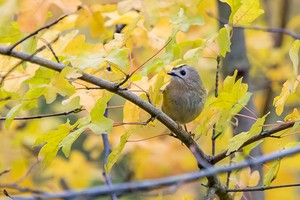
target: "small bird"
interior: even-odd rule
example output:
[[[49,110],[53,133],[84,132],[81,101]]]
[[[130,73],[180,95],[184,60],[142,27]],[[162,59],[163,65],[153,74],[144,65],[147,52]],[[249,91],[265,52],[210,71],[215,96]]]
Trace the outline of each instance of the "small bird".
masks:
[[[186,65],[180,65],[182,66],[174,67],[170,72],[166,73],[171,76],[171,80],[163,92],[163,98],[162,111],[179,124],[183,124],[187,132],[185,124],[195,119],[202,111],[206,100],[207,92],[203,85],[199,75],[197,71],[193,67]]]

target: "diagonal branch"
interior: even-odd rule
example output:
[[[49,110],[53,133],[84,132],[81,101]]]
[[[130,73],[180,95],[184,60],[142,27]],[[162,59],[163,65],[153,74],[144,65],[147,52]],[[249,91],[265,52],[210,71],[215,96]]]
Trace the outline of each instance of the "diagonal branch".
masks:
[[[292,148],[274,152],[266,155],[261,156],[238,163],[227,166],[213,167],[202,170],[197,172],[193,172],[175,176],[153,180],[150,180],[138,182],[124,183],[116,184],[112,186],[102,186],[90,188],[85,190],[77,191],[66,191],[61,193],[51,194],[43,194],[37,197],[14,197],[14,200],[29,200],[42,199],[40,200],[49,199],[59,199],[57,198],[69,199],[80,196],[81,197],[93,197],[106,196],[116,192],[118,195],[140,191],[147,191],[154,190],[159,188],[166,187],[174,185],[179,185],[183,183],[191,182],[196,181],[202,178],[228,172],[231,171],[241,169],[247,167],[264,163],[280,158],[284,158],[295,154],[300,152],[300,146]]]
[[[179,129],[177,123],[164,113],[153,105],[146,101],[141,98],[135,94],[125,89],[119,87],[117,83],[110,82],[106,80],[97,77],[86,73],[82,73],[80,79],[100,87],[116,94],[128,100],[137,105],[147,112],[152,116],[156,116],[159,121],[161,122],[175,134],[176,134],[181,141],[189,148],[193,148],[195,149],[191,152],[202,160],[197,160],[202,169],[211,165],[207,162],[209,158],[197,144],[193,139],[191,135],[182,129]],[[0,54],[5,55],[11,56],[20,59],[24,61],[28,61],[32,63],[37,64],[56,71],[62,71],[66,67],[64,64],[58,63],[25,53],[14,50],[13,49],[10,55],[7,53],[9,47],[0,46]]]
[[[79,79],[90,83],[100,87],[116,94],[130,101],[138,106],[147,112],[152,116],[156,116],[157,119],[167,127],[170,131],[174,133],[181,142],[190,150],[197,162],[200,169],[212,167],[209,162],[210,158],[203,151],[198,145],[190,134],[181,128],[179,128],[177,123],[164,113],[153,105],[141,98],[135,94],[125,89],[120,87],[118,83],[114,83],[97,77],[86,73],[82,73],[82,75]],[[66,67],[64,64],[58,63],[32,55],[14,50],[13,49],[9,55],[8,51],[9,47],[0,46],[0,54],[14,57],[20,59],[24,61],[28,61],[56,71],[62,71]],[[223,197],[220,199],[231,199],[230,195],[226,191],[225,187],[222,185],[217,177],[213,176],[214,177],[207,177],[209,184],[217,189],[216,194]]]

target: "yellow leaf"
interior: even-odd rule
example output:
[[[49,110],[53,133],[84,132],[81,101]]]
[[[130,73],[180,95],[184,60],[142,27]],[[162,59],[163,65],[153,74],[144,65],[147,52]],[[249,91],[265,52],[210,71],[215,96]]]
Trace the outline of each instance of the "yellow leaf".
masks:
[[[275,161],[274,161],[272,165],[269,170],[264,176],[263,182],[264,186],[270,186],[270,185],[275,179],[279,170],[280,166],[280,159],[279,159]]]
[[[90,29],[91,35],[93,38],[97,38],[98,37],[103,33],[104,29],[104,20],[102,14],[99,12],[95,12],[93,13],[92,13],[90,24]]]
[[[99,171],[95,172],[96,168],[86,157],[84,153],[77,150],[74,150],[70,156],[67,160],[61,157],[55,158],[47,168],[43,171],[44,177],[51,177],[54,184],[51,184],[51,188],[54,190],[59,190],[61,187],[60,181],[63,180],[72,188],[77,189],[89,187],[90,183],[95,180],[100,178],[94,175]],[[79,166],[80,163],[80,168]]]
[[[252,187],[250,186],[256,186],[258,184],[260,176],[259,172],[256,170],[251,173],[249,182],[248,186]]]
[[[219,50],[222,57],[225,57],[227,52],[229,52],[231,51],[230,47],[231,43],[230,39],[231,39],[230,33],[232,29],[230,26],[225,26],[227,27],[224,27],[220,29],[218,34],[217,39],[219,46]]]
[[[276,113],[278,116],[282,114],[284,106],[287,100],[290,95],[291,94],[295,92],[299,84],[300,76],[298,76],[295,81],[295,78],[291,78],[284,83],[280,94],[276,97],[274,98],[273,103],[273,104],[276,108]]]
[[[156,80],[154,84],[154,85],[149,88],[149,94],[153,104],[157,105],[161,100],[162,98],[161,89],[164,84],[164,82],[165,72],[161,72],[155,77],[156,79]]]
[[[251,186],[256,186],[258,183],[260,176],[259,177],[259,172],[257,170],[252,172],[252,174],[250,168],[245,168],[241,170],[240,175],[239,187],[243,188]]]
[[[300,40],[295,40],[292,45],[292,46],[289,51],[289,55],[291,59],[293,64],[294,74],[296,77],[298,74],[298,69],[299,59],[298,55],[300,43]]]
[[[253,21],[260,15],[265,12],[263,10],[259,8],[260,6],[259,0],[241,0],[241,5],[238,9],[234,14],[232,23],[235,25],[245,25]]]
[[[123,122],[127,123],[130,122],[139,122],[140,120],[140,114],[141,108],[138,106],[129,101],[126,101],[123,109]],[[129,126],[130,128],[130,125]]]
[[[287,115],[284,119],[284,121],[294,121],[298,119],[299,117],[299,113],[297,109],[295,107],[293,111],[293,112]]]
[[[128,139],[134,131],[136,128],[131,126],[126,132],[126,133],[121,136],[120,143],[118,147],[116,148],[109,154],[108,159],[108,163],[109,164],[105,165],[105,168],[109,173],[114,164],[118,161]]]
[[[202,52],[203,48],[204,47],[196,47],[198,48],[194,48],[189,50],[185,53],[183,58],[186,60],[192,59],[193,58],[198,55],[198,54]]]

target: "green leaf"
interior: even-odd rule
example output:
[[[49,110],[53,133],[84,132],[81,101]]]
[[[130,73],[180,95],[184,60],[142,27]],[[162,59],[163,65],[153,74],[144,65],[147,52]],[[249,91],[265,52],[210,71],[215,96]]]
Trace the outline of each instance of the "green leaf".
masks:
[[[154,85],[149,88],[149,94],[153,104],[156,105],[160,102],[162,98],[161,91],[160,91],[162,87],[164,84],[164,74],[166,73],[161,71],[157,76]]]
[[[111,132],[112,126],[113,128],[114,121],[108,118],[106,118],[102,116],[97,123],[91,123],[89,126],[89,127],[94,133],[99,134],[109,134],[107,133]]]
[[[241,0],[241,5],[238,10],[234,13],[233,20],[233,24],[238,25],[245,25],[250,23],[255,20],[258,16],[264,13],[264,10],[260,9],[260,4],[259,0]]]
[[[48,69],[48,68],[41,67],[37,69],[34,76],[33,77],[26,80],[25,83],[33,85],[37,85],[46,84],[50,83],[50,82],[52,78],[55,74],[57,74],[59,73],[53,70]]]
[[[21,96],[17,93],[13,92],[9,92],[2,88],[0,88],[0,108],[4,107],[7,104],[11,101],[15,99],[19,99],[20,97],[18,96]]]
[[[263,181],[263,185],[267,187],[270,186],[271,183],[275,180],[280,167],[280,162],[281,160],[279,159],[275,161],[274,161],[272,165],[269,169],[269,170],[265,175]]]
[[[225,3],[226,3],[230,6],[231,10],[231,15],[230,13],[229,21],[235,25],[246,25],[250,23],[256,19],[257,17],[263,13],[264,13],[264,9],[260,9],[260,4],[259,0],[220,0]]]
[[[196,58],[198,60],[197,58],[200,56],[203,51],[203,47],[196,47],[198,48],[194,48],[189,50],[185,53],[183,58],[186,60],[188,60]]]
[[[299,59],[298,54],[299,52],[300,40],[295,40],[292,45],[292,46],[289,51],[289,55],[291,59],[293,64],[294,74],[296,77],[298,74],[298,69]]]
[[[95,105],[91,111],[90,116],[91,116],[91,120],[94,124],[95,123],[101,122],[101,116],[102,118],[104,114],[107,107],[107,105],[108,101],[112,98],[113,94],[113,93],[105,91],[100,99],[98,99]]]
[[[121,136],[120,143],[118,147],[116,148],[109,154],[108,159],[108,164],[106,165],[105,166],[106,171],[109,173],[113,166],[119,159],[122,152],[128,139],[131,135],[134,132],[135,128],[131,128],[127,130],[126,133]]]
[[[108,55],[104,60],[114,64],[121,68],[123,71],[127,71],[129,66],[128,59],[128,49],[126,48],[114,48]]]
[[[23,107],[23,104],[19,104],[15,106],[11,109],[10,110],[6,116],[5,127],[8,128],[9,128],[16,115],[20,112]]]
[[[51,99],[52,98],[51,95],[55,96],[55,99],[57,93],[63,96],[70,96],[75,93],[75,89],[74,87],[66,78],[70,72],[71,72],[69,67],[65,68],[60,72],[53,77],[49,86],[48,89],[49,94],[46,93],[45,97],[47,101],[49,95]],[[52,102],[50,99],[49,102]]]
[[[37,139],[34,145],[35,146],[45,143],[43,147],[41,149],[38,155],[43,157],[43,163],[46,165],[48,165],[56,155],[60,147],[60,144],[67,135],[73,130],[73,126],[70,125],[68,120],[66,123],[59,126],[57,130],[53,130],[45,134],[38,138]]]
[[[231,155],[229,154],[239,149],[244,143],[246,141],[251,137],[248,136],[248,132],[242,132],[236,135],[232,138],[229,141],[228,147],[228,151],[227,151],[226,155]]]
[[[180,9],[180,10],[174,18],[170,19],[170,23],[174,24],[175,26],[175,30],[182,30],[180,31],[186,32],[188,31],[191,25],[203,25],[204,23],[203,17],[199,15],[193,17],[189,17],[185,15],[185,12],[183,8]],[[174,31],[176,32],[178,31]]]
[[[38,41],[36,37],[30,37],[30,38],[26,40],[21,44],[22,48],[22,52],[23,51],[27,53],[31,54],[35,52],[37,48],[37,43]]]
[[[242,149],[245,156],[249,156],[251,151],[256,147],[264,141],[262,139],[256,142],[254,142],[244,147],[242,148],[244,149]]]
[[[44,69],[41,67],[36,71],[35,76],[25,81],[30,85],[30,88],[26,94],[25,94],[24,98],[31,99],[36,99],[40,97],[42,94],[45,98],[48,104],[52,103],[57,97],[57,93],[63,96],[70,96],[75,93],[75,89],[68,79],[66,78],[70,76],[74,78],[80,76],[79,72],[76,74],[74,69],[73,69],[69,67],[64,68],[60,73],[48,69]],[[28,102],[28,106],[26,107],[30,108],[33,107],[34,102]]]
[[[88,128],[87,124],[86,126],[84,126],[74,131],[73,131],[70,133],[65,137],[63,139],[59,144],[59,148],[62,147],[62,150],[65,156],[68,157],[69,157],[71,149],[72,144],[74,143],[81,134],[83,132]]]
[[[225,57],[227,52],[231,52],[230,45],[231,47],[231,40],[230,42],[231,36],[230,38],[230,33],[232,29],[231,27],[227,26],[225,27],[224,27],[220,29],[218,34],[217,39],[219,46],[219,50],[222,57]]]
[[[110,100],[113,95],[114,94],[106,91],[105,91],[100,99],[99,98],[95,105],[91,111],[90,115],[92,124],[89,125],[89,127],[94,133],[99,134],[106,134],[110,132],[112,128],[113,124],[113,122],[112,120],[105,117],[104,118],[105,109],[106,111],[108,101]]]
[[[252,126],[249,131],[245,132],[242,132],[238,134],[229,140],[227,155],[238,150],[245,142],[253,136],[260,133],[262,130],[263,125],[268,114],[267,114],[262,117],[263,118],[258,118],[254,124]],[[250,151],[248,147],[247,151]],[[254,148],[255,146],[256,145],[252,146]]]
[[[203,111],[201,112],[204,117],[201,121],[200,125],[196,129],[196,134],[198,135],[202,133],[206,133],[213,128],[213,125],[216,124],[216,131],[222,133],[226,131],[231,120],[233,116],[241,110],[247,103],[251,97],[251,93],[247,93],[248,85],[242,82],[242,78],[236,81],[237,69],[232,76],[227,76],[223,83],[223,87],[219,89],[219,95],[217,98],[213,97],[208,98]]]
[[[233,115],[238,113],[246,106],[250,99],[252,95],[253,94],[249,92],[245,92],[247,93],[240,99],[238,101],[232,108],[231,110],[231,114],[233,114]]]

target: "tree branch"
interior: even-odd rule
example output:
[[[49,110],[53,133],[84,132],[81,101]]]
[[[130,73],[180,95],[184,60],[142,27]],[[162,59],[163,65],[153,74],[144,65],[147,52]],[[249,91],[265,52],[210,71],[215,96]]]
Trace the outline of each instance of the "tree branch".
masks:
[[[111,187],[112,185],[112,181],[110,176],[105,167],[108,163],[108,157],[111,151],[110,144],[109,145],[108,135],[106,134],[102,134],[102,138],[104,149],[103,167],[103,176],[105,180],[107,186]],[[118,199],[116,193],[112,193],[111,195],[111,199],[113,200],[117,200]],[[108,117],[108,109],[106,108],[104,115],[106,117]]]
[[[164,113],[153,105],[146,101],[141,98],[135,94],[125,89],[121,88],[119,84],[108,81],[86,73],[82,73],[82,76],[78,79],[91,83],[116,94],[130,101],[138,106],[147,112],[152,116],[154,116],[167,127],[170,131],[174,133],[177,137],[192,153],[197,162],[200,169],[211,167],[211,164],[209,163],[210,157],[206,155],[203,151],[198,145],[190,134],[181,128],[179,128],[177,123]],[[35,56],[25,53],[14,50],[13,49],[9,55],[8,51],[10,47],[0,46],[0,54],[14,57],[22,60],[31,62],[56,71],[62,71],[66,67],[64,64],[52,62],[52,61]],[[226,188],[222,186],[222,185],[217,177],[207,177],[209,184],[218,189],[216,192],[220,198],[226,200],[232,198],[226,192]]]
[[[276,189],[292,187],[299,187],[300,185],[300,183],[295,183],[297,184],[289,184],[273,186],[262,186],[254,187],[242,188],[232,189],[228,189],[227,192],[241,192],[258,191],[263,191],[267,190]]]
[[[15,47],[23,42],[29,38],[37,34],[41,31],[45,29],[47,29],[56,24],[63,19],[69,15],[70,14],[67,14],[59,18],[53,22],[49,24],[38,29],[32,33],[25,37],[20,40],[14,44],[10,46],[7,50],[7,54],[10,54]]]
[[[205,168],[211,166],[208,162],[209,158],[197,144],[193,139],[191,135],[184,130],[178,128],[178,124],[174,121],[168,116],[160,110],[153,105],[131,92],[125,89],[118,87],[118,83],[114,83],[97,77],[86,73],[82,73],[82,76],[78,79],[80,79],[100,87],[116,94],[128,100],[137,105],[144,110],[153,116],[154,116],[175,134],[176,134],[181,141],[190,149],[191,147],[195,149],[192,152],[197,159],[198,156],[202,160],[198,159],[197,161],[201,168]],[[64,64],[52,62],[52,61],[35,56],[25,53],[14,50],[12,50],[11,54],[8,54],[9,47],[0,46],[0,54],[14,57],[22,60],[31,62],[56,71],[62,71],[66,67]]]
[[[283,130],[293,127],[294,123],[295,122],[290,122],[279,126],[272,129],[265,130],[258,134],[252,137],[245,142],[240,148],[235,151],[230,153],[231,154],[227,155],[227,150],[224,151],[217,155],[212,157],[210,161],[213,165],[214,164],[222,160],[228,156],[238,151],[244,147],[255,142],[260,140],[264,138],[272,136],[272,134],[274,134]]]
[[[252,159],[246,160],[242,162],[228,166],[214,167],[209,168],[196,172],[188,173],[184,174],[160,179],[143,181],[139,182],[124,183],[116,184],[110,187],[108,186],[102,186],[90,188],[85,190],[77,191],[66,191],[61,193],[51,194],[43,194],[36,197],[14,197],[14,200],[27,200],[46,199],[69,198],[73,198],[79,196],[86,196],[93,197],[106,196],[115,193],[119,195],[139,191],[145,191],[154,190],[159,188],[164,187],[175,185],[179,185],[183,183],[192,182],[197,180],[201,178],[214,176],[221,173],[227,173],[225,172],[236,170],[247,167],[264,163],[281,158],[284,158],[300,152],[300,146],[292,148],[278,151]]]
[[[209,16],[215,19],[221,23],[223,24],[227,24],[232,27],[235,28],[239,29],[254,30],[266,32],[275,33],[281,33],[290,36],[295,39],[300,39],[300,35],[299,35],[292,31],[284,28],[274,27],[270,28],[268,27],[250,26],[246,26],[236,25],[232,23],[229,23],[227,19],[224,19],[218,18],[211,13],[207,12],[208,16]]]
[[[45,118],[59,116],[68,115],[74,113],[78,113],[84,110],[85,109],[79,108],[73,110],[60,113],[45,114],[43,115],[30,116],[24,117],[15,117],[14,120],[25,120],[36,119]],[[6,117],[0,117],[0,122],[1,120],[5,120],[8,118]]]

